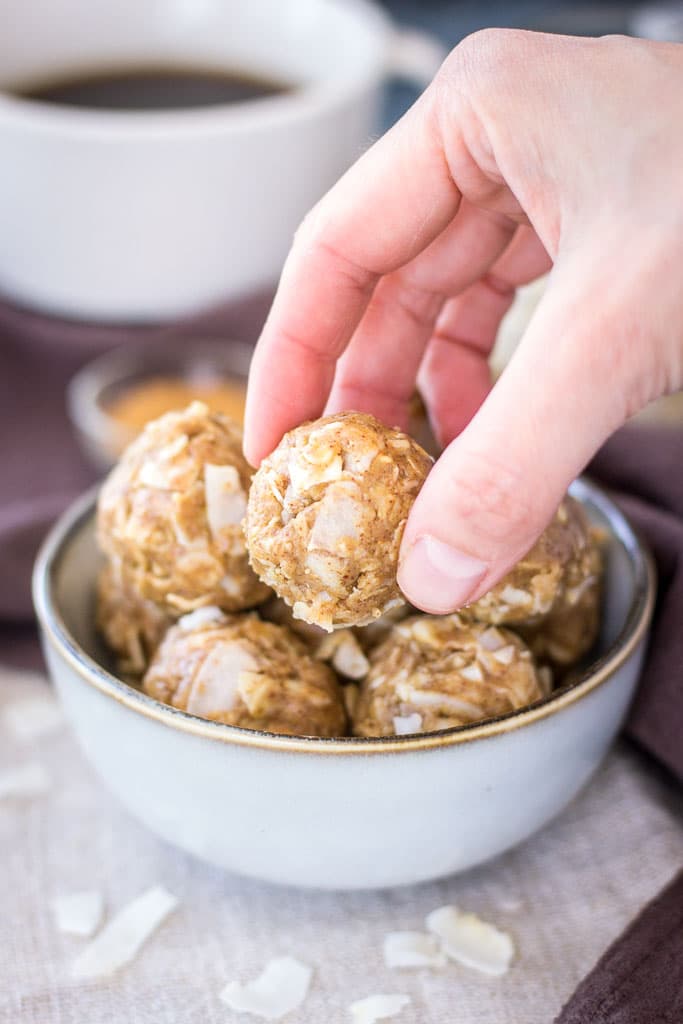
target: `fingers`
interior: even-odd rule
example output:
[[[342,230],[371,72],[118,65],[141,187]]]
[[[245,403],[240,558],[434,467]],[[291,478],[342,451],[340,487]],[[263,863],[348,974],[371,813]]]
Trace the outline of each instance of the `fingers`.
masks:
[[[437,322],[434,335],[427,348],[418,378],[419,388],[427,406],[435,436],[443,447],[463,430],[487,395],[491,384],[488,360],[494,345],[501,321],[513,302],[516,288],[533,280],[548,270],[551,264],[550,258],[533,230],[520,225],[510,243],[488,273],[460,295],[445,305]]]
[[[429,88],[408,114],[360,159],[309,215],[297,235],[285,266],[277,295],[252,361],[245,424],[245,452],[254,464],[273,448],[287,429],[321,412],[331,387],[335,363],[360,320],[379,277],[406,264],[436,238],[456,214],[461,196],[451,177],[440,142],[439,124],[434,112],[434,90]]]
[[[551,517],[568,486],[609,433],[624,421],[626,396],[638,388],[639,370],[635,351],[627,362],[618,354],[622,325],[617,302],[613,318],[604,319],[604,297],[610,282],[604,267],[586,275],[579,268],[554,272],[553,279],[514,358],[466,429],[456,438],[436,464],[419,495],[408,522],[402,545],[398,582],[409,600],[426,611],[443,614],[484,594],[527,552]],[[621,296],[622,312],[630,298]]]
[[[517,225],[506,217],[482,211],[463,201],[455,218],[434,242],[404,268],[382,279],[377,286],[354,336],[337,366],[334,385],[327,406],[329,412],[351,409],[373,413],[388,424],[406,427],[408,418],[408,404],[414,391],[418,368],[446,296],[456,294],[486,271],[509,243]]]

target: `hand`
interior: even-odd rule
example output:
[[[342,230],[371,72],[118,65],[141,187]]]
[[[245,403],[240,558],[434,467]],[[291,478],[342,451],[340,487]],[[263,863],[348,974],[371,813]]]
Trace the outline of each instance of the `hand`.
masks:
[[[615,37],[584,39],[491,29],[468,38],[453,51],[432,84],[405,117],[358,161],[312,211],[298,231],[253,361],[247,406],[245,451],[254,465],[275,446],[284,432],[305,419],[347,408],[372,412],[387,423],[406,426],[408,403],[417,378],[438,436],[448,446],[425,482],[405,529],[398,580],[409,601],[428,611],[442,614],[484,594],[531,547],[574,478],[609,434],[649,401],[683,383],[683,47]],[[553,266],[549,286],[509,366],[491,390],[487,361],[500,323],[518,287]]]

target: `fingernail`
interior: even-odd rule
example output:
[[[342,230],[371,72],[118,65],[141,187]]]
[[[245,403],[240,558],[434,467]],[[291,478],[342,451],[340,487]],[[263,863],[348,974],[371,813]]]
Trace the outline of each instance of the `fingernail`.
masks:
[[[398,575],[399,586],[410,602],[433,614],[446,614],[469,602],[488,569],[487,564],[454,548],[431,535],[423,535],[413,545],[399,566]]]

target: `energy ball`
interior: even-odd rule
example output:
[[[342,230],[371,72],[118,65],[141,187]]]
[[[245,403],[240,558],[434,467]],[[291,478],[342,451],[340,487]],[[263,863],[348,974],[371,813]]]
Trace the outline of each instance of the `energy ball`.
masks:
[[[96,602],[96,626],[107,645],[116,656],[118,669],[124,674],[134,677],[142,676],[165,633],[172,623],[172,618],[153,602],[141,598],[127,586],[117,563],[108,563],[102,570],[98,579]]]
[[[353,733],[358,736],[372,737],[433,731],[462,725],[514,711],[538,700],[549,692],[549,676],[537,672],[530,649],[511,631],[463,619],[458,613],[446,616],[417,615],[395,626],[387,638],[370,656],[370,671],[361,684],[359,698],[353,714]]]
[[[525,557],[521,559],[505,577],[486,594],[462,611],[467,617],[482,622],[511,625],[532,625],[543,621],[554,609],[562,607],[566,595],[580,589],[596,576],[595,544],[581,506],[569,496],[563,500],[551,522]]]
[[[410,437],[366,414],[347,412],[306,423],[289,432],[255,474],[249,498],[246,525],[247,542],[251,564],[261,579],[292,607],[294,616],[329,631],[340,627],[367,625],[404,601],[396,580],[400,542],[408,514],[432,464],[432,458]]]
[[[119,562],[127,584],[141,598],[153,601],[175,617],[204,605],[216,605],[230,612],[254,606],[267,597],[269,591],[250,570],[242,528],[252,472],[241,451],[241,432],[237,425],[221,414],[211,414],[205,404],[196,401],[183,411],[169,413],[149,423],[141,435],[128,447],[102,487],[98,507],[98,543],[106,555]]]
[[[168,632],[143,679],[143,691],[158,700],[200,717],[245,728],[301,736],[340,736],[346,733],[346,715],[340,686],[333,672],[324,664],[312,658],[301,641],[285,628],[260,620],[256,614],[226,615],[216,607],[204,607],[183,617]]]
[[[558,670],[563,670],[577,662],[593,647],[599,634],[601,602],[602,555],[598,544],[592,541],[587,557],[576,576],[570,578],[559,601],[547,617],[539,623],[526,626],[521,623],[516,629],[529,645],[538,663],[546,663]]]

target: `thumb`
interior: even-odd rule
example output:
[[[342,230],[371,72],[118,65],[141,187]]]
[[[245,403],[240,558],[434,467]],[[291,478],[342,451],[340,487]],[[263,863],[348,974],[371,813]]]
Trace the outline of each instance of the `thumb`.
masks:
[[[650,396],[643,394],[645,382],[655,376],[642,355],[649,350],[628,312],[644,306],[625,286],[617,289],[600,280],[600,271],[586,283],[585,266],[578,282],[571,273],[552,272],[551,283],[513,359],[473,419],[437,461],[416,500],[404,532],[397,582],[409,601],[425,611],[442,615],[478,598],[498,582],[531,547],[552,517],[568,486],[609,434]]]

